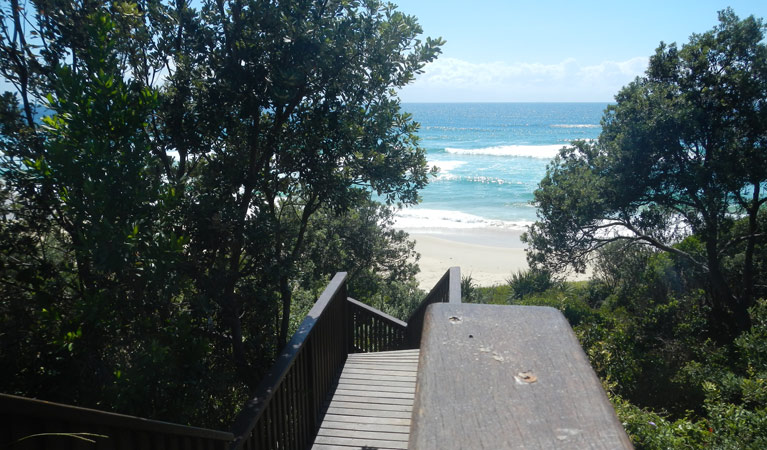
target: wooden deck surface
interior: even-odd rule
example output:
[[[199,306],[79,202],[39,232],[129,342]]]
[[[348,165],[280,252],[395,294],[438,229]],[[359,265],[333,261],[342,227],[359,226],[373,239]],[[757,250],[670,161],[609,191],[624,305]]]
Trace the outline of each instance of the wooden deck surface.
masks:
[[[351,448],[371,450],[376,449],[407,449],[408,443],[419,353],[418,349],[412,350],[350,354],[348,358],[334,393],[327,406],[327,411],[312,448],[320,450],[331,449],[347,450]]]

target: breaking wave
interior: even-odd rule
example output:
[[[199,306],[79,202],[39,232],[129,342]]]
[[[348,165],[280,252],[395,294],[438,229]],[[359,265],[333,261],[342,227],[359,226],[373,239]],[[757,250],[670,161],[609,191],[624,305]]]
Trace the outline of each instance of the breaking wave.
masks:
[[[481,155],[500,156],[521,157],[547,159],[551,159],[556,156],[563,145],[505,145],[503,146],[495,146],[475,149],[445,148],[446,153],[460,155]]]

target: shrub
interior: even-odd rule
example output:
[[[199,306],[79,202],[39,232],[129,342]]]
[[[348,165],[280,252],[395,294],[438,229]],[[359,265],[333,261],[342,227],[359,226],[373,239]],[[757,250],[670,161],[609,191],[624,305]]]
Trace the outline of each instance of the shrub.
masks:
[[[555,282],[550,271],[532,269],[524,271],[520,270],[512,274],[507,282],[511,289],[509,301],[512,303],[516,300],[520,300],[526,296],[537,293],[541,293],[555,286]]]

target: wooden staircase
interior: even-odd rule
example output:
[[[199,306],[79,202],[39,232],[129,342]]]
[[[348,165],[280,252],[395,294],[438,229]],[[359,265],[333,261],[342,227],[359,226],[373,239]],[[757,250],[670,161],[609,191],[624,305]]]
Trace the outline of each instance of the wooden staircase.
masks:
[[[202,429],[0,394],[0,448],[7,446],[20,449],[92,449],[211,450],[401,449],[436,450],[465,449],[626,449],[633,448],[582,348],[562,313],[546,307],[461,304],[459,268],[451,268],[405,322],[348,297],[343,272],[333,278],[234,422],[230,432]]]
[[[408,444],[419,354],[419,349],[409,350],[353,354],[349,355],[334,391],[329,396],[323,421],[314,441],[313,449],[406,449]]]

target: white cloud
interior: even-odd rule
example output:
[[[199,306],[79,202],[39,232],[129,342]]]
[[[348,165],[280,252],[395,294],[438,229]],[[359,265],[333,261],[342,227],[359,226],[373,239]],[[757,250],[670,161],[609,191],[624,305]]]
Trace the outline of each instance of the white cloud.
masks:
[[[648,60],[646,57],[637,57],[626,61],[620,62],[606,61],[597,65],[587,66],[580,68],[578,75],[581,80],[589,82],[601,82],[608,81],[617,82],[621,81],[625,84],[644,72],[647,68]]]
[[[639,57],[623,61],[605,61],[596,65],[582,65],[572,57],[556,64],[526,63],[509,64],[504,62],[474,63],[454,58],[442,58],[425,67],[425,72],[411,85],[402,90],[401,98],[406,101],[610,101],[619,89],[643,73],[647,65],[647,58]]]

